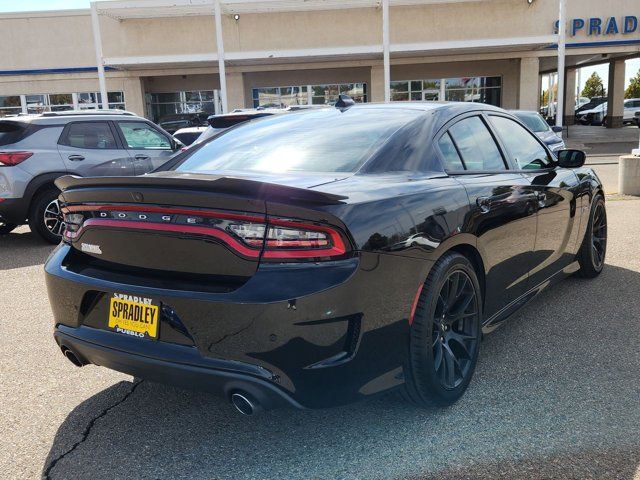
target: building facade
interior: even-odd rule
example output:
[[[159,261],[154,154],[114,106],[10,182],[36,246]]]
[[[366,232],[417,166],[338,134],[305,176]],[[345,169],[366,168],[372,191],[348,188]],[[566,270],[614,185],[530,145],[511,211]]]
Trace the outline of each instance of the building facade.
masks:
[[[537,110],[539,104],[541,75],[558,70],[558,25],[560,2],[566,2],[565,92],[575,92],[575,68],[604,62],[611,63],[609,85],[613,122],[622,115],[625,60],[638,55],[640,47],[640,6],[633,0],[378,0],[121,0],[93,2],[92,9],[0,15],[5,48],[0,51],[0,116],[77,108],[124,108],[156,121],[170,113],[203,111],[212,113],[237,108],[299,104],[323,104],[335,101],[342,92],[361,102],[444,100],[485,102],[511,109]],[[573,119],[574,94],[565,95],[564,109],[566,121]],[[103,85],[98,78],[104,69]]]

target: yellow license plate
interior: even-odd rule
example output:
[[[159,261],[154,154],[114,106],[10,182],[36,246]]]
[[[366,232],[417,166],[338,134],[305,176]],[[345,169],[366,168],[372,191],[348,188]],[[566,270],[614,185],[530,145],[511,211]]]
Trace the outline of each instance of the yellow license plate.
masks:
[[[117,332],[141,338],[149,338],[156,339],[158,334],[159,312],[159,307],[153,304],[153,299],[123,294],[115,293],[110,300],[108,327]]]

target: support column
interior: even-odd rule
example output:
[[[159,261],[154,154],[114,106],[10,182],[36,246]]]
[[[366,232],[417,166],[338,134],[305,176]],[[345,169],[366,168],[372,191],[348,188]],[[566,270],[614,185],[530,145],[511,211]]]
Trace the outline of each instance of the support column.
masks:
[[[384,102],[390,102],[390,56],[389,23],[389,0],[382,0],[382,26],[383,48],[384,85]]]
[[[625,60],[611,61],[609,67],[608,98],[606,120],[606,128],[619,128],[623,126],[623,115],[625,72]]]
[[[243,75],[241,72],[226,73],[227,97],[229,111],[238,108],[245,108],[245,97]]]
[[[219,75],[220,79],[220,92],[222,108],[222,113],[227,113],[228,111],[227,89],[226,82],[225,59],[223,40],[221,4],[219,0],[215,0],[214,9],[215,7],[215,27],[217,50]]]
[[[145,103],[144,90],[142,80],[140,77],[132,77],[124,80],[124,94],[126,109],[140,116],[145,116]]]
[[[369,93],[369,101],[374,102],[385,102],[385,80],[384,67],[377,65],[371,67],[371,81]]]
[[[564,117],[564,125],[571,125],[575,124],[576,96],[576,69],[571,69],[566,71],[565,80],[565,88]]]
[[[532,58],[521,58],[520,63],[519,100],[517,109],[524,110],[538,111],[538,107],[540,94],[539,87],[539,60],[536,56]]]
[[[94,43],[98,75],[99,85],[101,96],[102,109],[109,109],[106,85],[101,36],[101,35],[97,5],[92,2],[91,5],[91,14]]]
[[[559,0],[559,24],[558,47],[558,86],[557,101],[556,126],[562,126],[564,115],[565,79],[565,54],[566,32],[566,0]]]

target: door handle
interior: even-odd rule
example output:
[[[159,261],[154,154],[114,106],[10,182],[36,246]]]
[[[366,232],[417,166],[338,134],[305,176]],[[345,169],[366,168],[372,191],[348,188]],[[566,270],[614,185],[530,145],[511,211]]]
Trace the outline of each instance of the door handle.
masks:
[[[68,158],[71,161],[82,161],[86,158],[84,156],[76,154],[72,155],[69,155]]]
[[[142,154],[138,154],[134,156],[134,159],[139,161],[148,160],[150,157],[147,155]]]
[[[476,201],[477,205],[480,209],[482,213],[487,213],[490,211],[490,207],[491,201],[490,197],[478,197]]]

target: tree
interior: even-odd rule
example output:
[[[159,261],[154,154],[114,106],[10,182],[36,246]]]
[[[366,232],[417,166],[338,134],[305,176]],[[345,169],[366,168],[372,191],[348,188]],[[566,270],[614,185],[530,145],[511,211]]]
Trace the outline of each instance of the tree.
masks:
[[[604,87],[603,82],[600,76],[594,71],[591,76],[587,80],[584,88],[580,96],[591,98],[600,96],[602,97],[606,96],[606,90]]]
[[[640,98],[640,69],[634,78],[632,78],[630,84],[625,91],[625,98]]]

